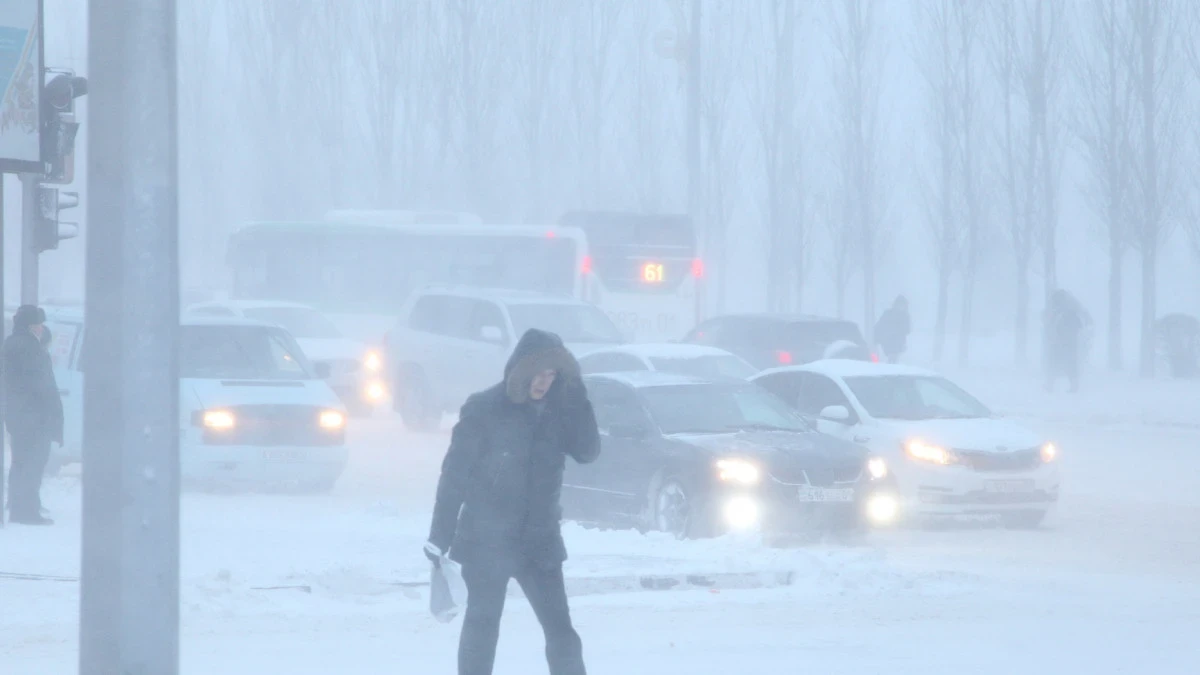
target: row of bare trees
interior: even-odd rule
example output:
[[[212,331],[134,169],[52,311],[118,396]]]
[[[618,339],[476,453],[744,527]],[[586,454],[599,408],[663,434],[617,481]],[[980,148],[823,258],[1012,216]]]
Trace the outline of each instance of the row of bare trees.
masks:
[[[968,361],[984,261],[1004,257],[1014,304],[1014,359],[1028,362],[1040,325],[1036,312],[1057,286],[1063,215],[1064,172],[1071,159],[1086,166],[1087,215],[1109,265],[1108,361],[1121,367],[1124,270],[1135,254],[1143,277],[1141,371],[1152,371],[1159,249],[1176,228],[1200,221],[1200,188],[1187,161],[1200,145],[1200,126],[1182,113],[1196,102],[1200,55],[1194,43],[1200,11],[1185,0],[922,0],[901,4],[870,0],[663,0],[579,0],[566,5],[548,0],[367,0],[324,2],[206,0],[182,10],[180,33],[185,235],[204,263],[213,259],[233,223],[252,218],[308,218],[334,206],[435,207],[471,210],[497,220],[544,222],[570,207],[694,211],[708,265],[718,285],[730,281],[731,251],[748,237],[762,241],[768,308],[797,310],[822,276],[839,314],[848,314],[848,293],[861,292],[861,319],[869,332],[878,313],[876,294],[896,242],[925,233],[936,288],[934,357],[944,358],[948,335],[958,335],[957,359]],[[688,149],[688,107],[696,111],[699,152]],[[912,124],[895,115],[898,102],[920,101]],[[701,186],[698,202],[689,204],[689,179]],[[723,310],[725,293],[716,292],[710,309]],[[1187,226],[1199,257],[1200,229]]]

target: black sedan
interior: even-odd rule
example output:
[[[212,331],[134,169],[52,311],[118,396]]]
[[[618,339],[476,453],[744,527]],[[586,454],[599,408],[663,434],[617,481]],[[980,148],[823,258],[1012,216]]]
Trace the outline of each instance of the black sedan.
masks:
[[[563,492],[564,516],[581,522],[609,526],[625,526],[666,531],[680,537],[705,537],[748,528],[781,534],[827,529],[853,529],[865,524],[884,524],[895,510],[885,463],[860,447],[817,432],[804,419],[776,397],[753,384],[738,380],[713,380],[653,372],[592,375],[584,379],[602,432],[602,451],[597,462],[583,466],[568,462]]]

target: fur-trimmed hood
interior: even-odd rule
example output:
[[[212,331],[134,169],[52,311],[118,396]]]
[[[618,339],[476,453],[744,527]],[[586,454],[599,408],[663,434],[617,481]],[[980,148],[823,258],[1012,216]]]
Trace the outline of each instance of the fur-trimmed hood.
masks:
[[[515,403],[523,403],[528,400],[530,386],[535,373],[552,368],[559,374],[554,386],[554,390],[566,386],[574,386],[581,383],[580,367],[577,361],[558,336],[552,333],[536,329],[529,329],[519,340],[505,367],[506,392],[509,399]]]

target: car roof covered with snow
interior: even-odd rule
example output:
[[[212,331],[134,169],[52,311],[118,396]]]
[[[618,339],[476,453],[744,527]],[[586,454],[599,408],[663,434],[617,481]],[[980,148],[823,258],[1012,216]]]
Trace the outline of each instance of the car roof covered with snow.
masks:
[[[489,300],[506,305],[533,304],[586,305],[589,304],[568,294],[559,294],[499,288],[452,285],[432,285],[423,287],[416,292],[413,297],[436,295],[446,295]]]
[[[258,327],[278,329],[280,327],[275,324],[256,320],[233,316],[193,316],[182,316],[180,323],[181,326],[201,326],[224,327]]]
[[[601,354],[625,354],[646,359],[683,359],[710,356],[736,356],[727,351],[715,347],[683,343],[641,343],[607,347],[587,352],[588,357]]]
[[[810,372],[836,378],[857,377],[940,377],[937,373],[924,369],[905,365],[873,363],[865,361],[838,359],[828,359],[800,365],[775,368],[762,371],[752,379],[758,379],[772,374],[792,372]]]
[[[227,308],[239,311],[250,309],[276,308],[285,309],[302,309],[316,311],[311,306],[295,302],[271,300],[243,299],[236,300],[215,300],[196,303],[186,307],[188,312],[206,308]]]
[[[593,374],[584,376],[584,382],[599,381],[611,381],[637,389],[671,386],[678,386],[716,384],[746,384],[745,380],[734,378],[725,378],[703,377],[662,372],[658,371],[632,371],[628,372],[620,372]]]

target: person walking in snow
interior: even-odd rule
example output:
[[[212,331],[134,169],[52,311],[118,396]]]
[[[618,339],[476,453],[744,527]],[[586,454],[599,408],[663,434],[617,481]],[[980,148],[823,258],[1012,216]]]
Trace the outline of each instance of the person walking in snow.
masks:
[[[896,363],[906,350],[908,337],[911,331],[911,322],[907,299],[901,294],[895,300],[892,306],[879,319],[874,329],[874,340],[880,347],[889,363]]]
[[[1068,380],[1071,393],[1078,391],[1083,332],[1087,324],[1083,309],[1071,294],[1062,289],[1057,289],[1052,295],[1046,311],[1046,391],[1052,391],[1057,380],[1064,377]]]
[[[506,365],[503,382],[469,397],[461,410],[440,475],[426,555],[437,566],[445,555],[461,564],[468,597],[458,652],[459,675],[491,675],[508,582],[514,577],[521,586],[544,631],[550,675],[585,675],[581,639],[571,623],[562,569],[567,554],[560,527],[563,472],[568,457],[579,463],[593,462],[600,453],[600,439],[594,412],[582,383],[578,364],[557,335],[534,329],[523,334]]]
[[[11,443],[12,463],[9,478],[10,521],[14,523],[37,525],[52,525],[53,521],[41,515],[40,487],[53,442],[63,444],[63,408],[54,374],[50,355],[43,337],[46,331],[44,311],[36,306],[23,305],[14,313],[12,334],[3,343],[3,368],[6,421]]]

